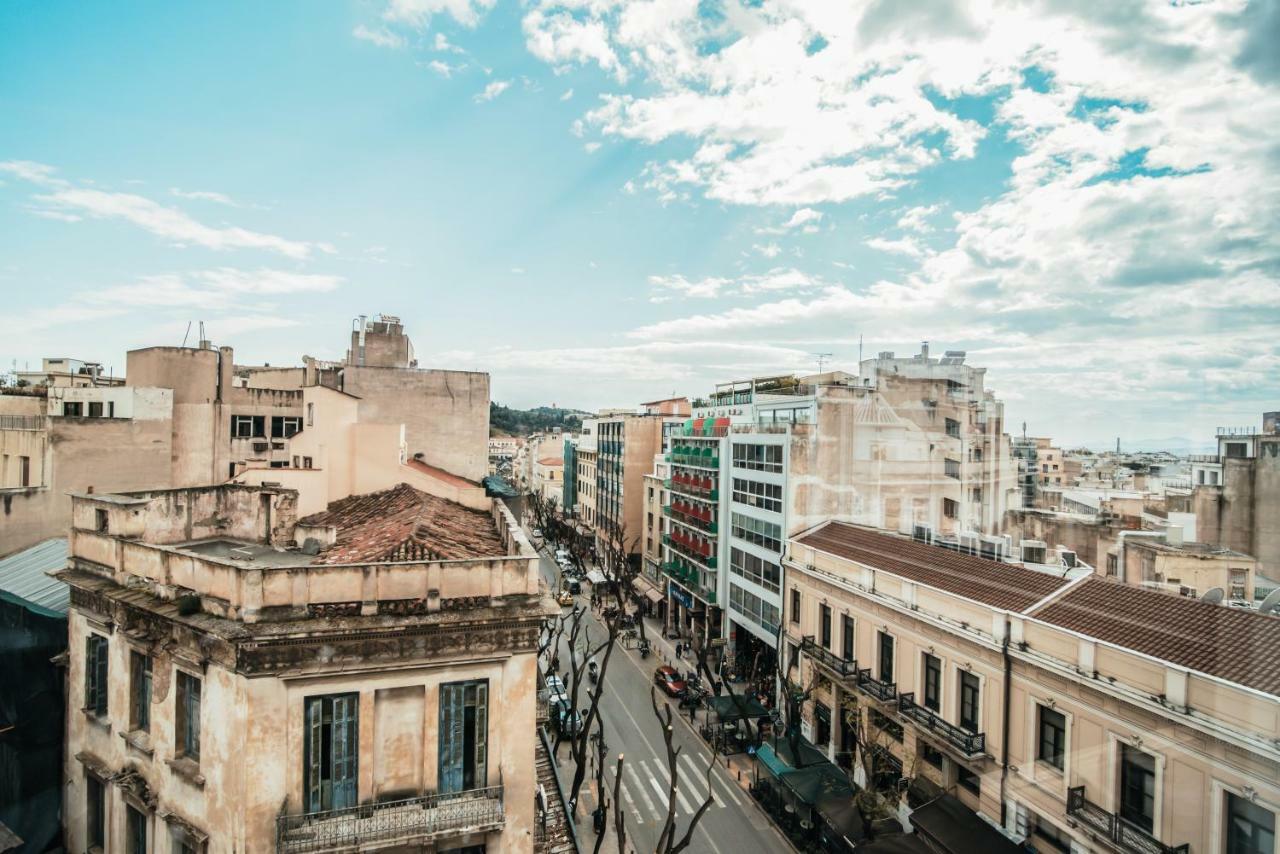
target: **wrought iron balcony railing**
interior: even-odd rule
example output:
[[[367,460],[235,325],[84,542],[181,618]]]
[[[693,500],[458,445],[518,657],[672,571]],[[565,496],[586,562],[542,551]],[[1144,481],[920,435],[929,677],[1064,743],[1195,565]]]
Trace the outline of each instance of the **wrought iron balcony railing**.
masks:
[[[801,648],[802,652],[814,660],[838,679],[850,681],[856,684],[858,679],[858,671],[857,662],[843,659],[817,643],[814,636],[806,636],[802,638]]]
[[[931,710],[914,702],[914,692],[901,694],[898,698],[898,710],[900,714],[925,730],[941,737],[946,743],[966,757],[971,758],[985,754],[985,733],[972,733],[944,720]]]
[[[282,815],[277,818],[277,854],[312,854],[340,850],[369,850],[383,846],[420,844],[441,836],[472,832],[479,833],[500,830],[504,825],[503,787],[499,785],[456,793],[428,795],[402,800],[306,814]]]
[[[1087,828],[1102,837],[1115,848],[1127,854],[1189,854],[1190,848],[1188,842],[1178,846],[1165,845],[1150,834],[1086,799],[1084,786],[1068,788],[1067,814],[1080,822]]]
[[[870,668],[864,668],[857,671],[857,683],[859,688],[871,697],[884,702],[893,702],[897,696],[896,683],[881,680],[872,676]]]

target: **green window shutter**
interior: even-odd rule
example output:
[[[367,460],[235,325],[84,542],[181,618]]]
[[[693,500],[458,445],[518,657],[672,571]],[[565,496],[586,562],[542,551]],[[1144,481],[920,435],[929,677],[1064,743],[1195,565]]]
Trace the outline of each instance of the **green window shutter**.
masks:
[[[333,698],[332,767],[333,790],[332,809],[343,809],[356,806],[357,801],[357,783],[359,738],[358,731],[358,694],[349,694]]]
[[[306,737],[304,762],[307,812],[316,812],[323,809],[323,795],[321,766],[322,756],[323,698],[309,698],[305,701]]]

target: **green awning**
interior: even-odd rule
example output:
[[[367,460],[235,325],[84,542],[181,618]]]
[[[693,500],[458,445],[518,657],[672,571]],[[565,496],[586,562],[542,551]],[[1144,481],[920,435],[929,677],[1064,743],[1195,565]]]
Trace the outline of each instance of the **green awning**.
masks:
[[[824,762],[797,770],[785,776],[783,783],[789,789],[803,802],[810,805],[816,805],[825,800],[834,799],[852,799],[854,790],[845,773],[833,764]]]
[[[757,750],[756,757],[765,768],[775,777],[780,777],[793,771],[791,767],[776,754],[771,745],[766,743]]]
[[[739,695],[736,699],[728,695],[724,695],[713,698],[710,703],[710,707],[716,714],[721,722],[727,722],[764,717],[768,715],[768,710],[754,697]]]

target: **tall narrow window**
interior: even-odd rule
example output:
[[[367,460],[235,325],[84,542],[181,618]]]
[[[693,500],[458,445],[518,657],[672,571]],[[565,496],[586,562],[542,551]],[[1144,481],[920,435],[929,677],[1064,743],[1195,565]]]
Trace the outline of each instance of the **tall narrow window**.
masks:
[[[177,672],[176,722],[175,745],[179,755],[198,761],[200,754],[200,731],[201,679],[181,671]]]
[[[1275,850],[1275,814],[1256,803],[1232,793],[1227,793],[1227,839],[1226,854],[1272,854]]]
[[[100,716],[106,715],[108,711],[108,639],[91,633],[86,640],[85,675],[85,710]]]
[[[105,789],[102,781],[93,775],[86,774],[85,778],[86,786],[86,808],[87,846],[91,848],[105,848]]]
[[[852,618],[847,615],[842,615],[842,657],[847,662],[853,661],[854,657],[854,622]]]
[[[1038,706],[1039,722],[1039,737],[1037,758],[1060,770],[1065,768],[1066,719],[1062,713],[1044,706]]]
[[[472,681],[440,685],[439,752],[438,789],[440,793],[460,792],[485,787],[487,780],[487,680]]]
[[[152,661],[151,656],[134,651],[130,656],[130,726],[131,730],[150,731],[150,709],[152,693]]]
[[[305,704],[306,739],[304,745],[304,760],[306,804],[307,813],[355,807],[357,800],[358,744],[358,693],[306,698]]]
[[[147,817],[132,806],[126,806],[126,844],[125,848],[126,854],[147,854]]]
[[[879,654],[879,678],[882,682],[889,683],[894,682],[894,638],[886,633],[880,631],[879,636],[880,645]]]
[[[832,642],[832,615],[831,608],[825,604],[821,606],[821,621],[820,625],[821,635],[821,644],[823,648],[830,649]]]
[[[923,706],[937,714],[940,710],[941,664],[940,659],[933,655],[924,653]]]
[[[25,455],[19,455],[19,485],[23,487],[30,487],[30,457]]]
[[[796,588],[791,589],[791,596],[790,619],[793,624],[800,624],[800,591]]]
[[[1152,756],[1128,745],[1121,744],[1121,783],[1119,816],[1124,820],[1148,833],[1153,833],[1155,798],[1155,761]]]
[[[961,671],[960,676],[960,727],[976,734],[980,729],[979,721],[980,715],[980,681],[978,676],[969,672]]]

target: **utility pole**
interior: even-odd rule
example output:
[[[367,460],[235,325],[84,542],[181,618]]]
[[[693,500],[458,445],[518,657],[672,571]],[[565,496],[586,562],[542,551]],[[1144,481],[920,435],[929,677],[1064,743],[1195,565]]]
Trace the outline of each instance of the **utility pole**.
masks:
[[[818,366],[818,372],[819,374],[823,373],[826,360],[832,357],[834,355],[830,352],[814,353],[817,360]]]

